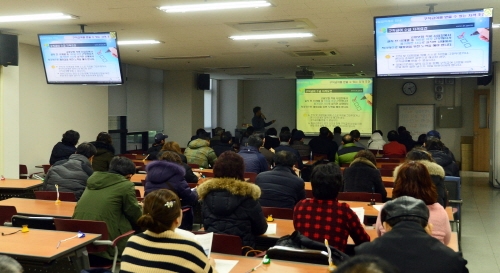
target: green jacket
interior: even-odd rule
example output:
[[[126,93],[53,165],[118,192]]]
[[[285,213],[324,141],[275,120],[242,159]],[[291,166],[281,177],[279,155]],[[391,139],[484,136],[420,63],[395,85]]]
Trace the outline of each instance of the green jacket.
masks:
[[[137,220],[142,214],[142,210],[136,198],[134,184],[121,175],[107,172],[96,172],[87,180],[87,186],[76,206],[73,216],[74,219],[85,220],[103,221],[107,224],[109,235],[109,239],[112,240],[124,233],[133,229],[136,225]],[[103,252],[95,254],[104,258],[112,260],[114,253],[114,248],[108,248],[108,252]],[[123,239],[118,244],[119,256],[122,253],[125,247],[127,240]]]
[[[209,168],[209,165],[213,167],[214,163],[217,158],[217,156],[212,148],[209,147],[209,141],[200,138],[193,140],[189,143],[187,148],[185,150],[184,155],[186,156],[188,164],[196,164],[203,168]]]
[[[354,143],[350,143],[343,145],[343,148],[338,151],[337,152],[335,156],[335,162],[339,165],[347,163],[351,164],[350,163],[354,160],[354,156],[361,150],[364,150],[364,148],[359,147]]]

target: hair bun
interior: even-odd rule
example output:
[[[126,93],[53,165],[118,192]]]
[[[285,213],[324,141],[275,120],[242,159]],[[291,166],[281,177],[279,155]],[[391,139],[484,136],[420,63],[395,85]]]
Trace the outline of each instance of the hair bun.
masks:
[[[150,229],[154,227],[155,225],[155,221],[153,217],[149,214],[143,214],[137,221],[137,225],[140,227],[144,229]]]

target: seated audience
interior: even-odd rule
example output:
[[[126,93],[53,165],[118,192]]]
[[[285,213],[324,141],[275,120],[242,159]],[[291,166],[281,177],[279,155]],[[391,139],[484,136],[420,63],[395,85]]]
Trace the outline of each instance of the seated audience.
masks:
[[[385,200],[387,195],[381,176],[380,172],[377,168],[376,163],[376,159],[373,153],[368,150],[361,150],[355,155],[353,160],[349,167],[345,169],[343,174],[344,188],[344,192],[360,192],[377,193],[381,194],[383,199]]]
[[[96,172],[88,179],[86,189],[77,204],[72,218],[82,220],[104,221],[107,225],[109,234],[109,240],[113,240],[124,233],[131,230],[135,229],[137,221],[142,214],[141,209],[136,197],[134,184],[130,182],[130,178],[135,174],[136,168],[133,162],[128,158],[116,156],[111,162],[109,172]],[[98,253],[89,254],[89,259],[98,261],[103,259],[112,262],[115,252],[114,247],[109,247],[107,251]],[[123,240],[118,243],[118,254],[120,258],[127,240]]]
[[[460,176],[459,172],[459,168],[457,164],[453,159],[453,158],[450,154],[446,152],[446,149],[443,144],[438,138],[432,137],[428,137],[424,145],[427,150],[432,156],[436,163],[443,167],[446,176],[456,176],[456,177]]]
[[[214,134],[210,140],[210,147],[212,147],[212,148],[219,143],[220,143],[221,137],[224,132],[224,129],[220,127],[217,127],[213,130]]]
[[[196,134],[191,137],[190,141],[197,139],[201,137],[207,137],[209,138],[210,136],[211,135],[202,128],[198,128],[200,129],[197,129]],[[189,141],[188,144],[189,146]]]
[[[298,177],[294,171],[293,166],[296,162],[294,154],[287,151],[280,151],[275,154],[275,167],[271,170],[259,174],[256,179],[255,184],[260,187],[262,193],[259,201],[262,206],[269,207],[289,208],[293,209],[298,201],[306,198],[305,192],[305,188],[303,179]]]
[[[335,156],[338,149],[338,147],[337,143],[331,140],[328,136],[330,132],[330,130],[326,127],[321,127],[320,130],[319,136],[312,138],[308,143],[310,147],[313,154],[323,154],[327,156],[327,159],[333,162],[335,160]]]
[[[447,212],[445,210],[437,201],[437,193],[436,188],[425,165],[421,163],[412,161],[403,163],[394,173],[396,174],[395,185],[393,191],[393,198],[397,198],[403,196],[410,196],[422,200],[428,207],[430,214],[429,221],[432,225],[432,236],[446,245],[449,243],[451,236],[451,229]],[[381,218],[379,213],[376,224],[377,234],[382,235],[386,232],[382,223]]]
[[[268,164],[268,167],[270,167],[274,165],[274,152],[273,152],[269,150],[264,147],[260,147],[259,150],[259,151],[265,158]]]
[[[298,151],[291,147],[289,143],[290,143],[291,135],[289,131],[285,131],[280,133],[280,146],[279,146],[275,148],[275,152],[283,151],[287,151],[293,153],[295,156],[298,170],[302,170],[303,168],[303,163],[300,155]]]
[[[377,130],[373,132],[369,141],[368,142],[368,149],[371,150],[383,150],[383,146],[387,143],[383,140],[383,135],[381,131],[379,130]]]
[[[0,272],[5,273],[23,273],[24,271],[21,265],[14,259],[8,256],[4,255],[0,255]]]
[[[435,130],[431,130],[426,134],[426,138],[424,140],[424,144],[427,139],[427,137],[434,137],[440,140],[441,140],[441,136],[439,132]],[[456,162],[454,155],[448,147],[442,142],[443,147],[443,151],[449,155],[453,160],[454,161]],[[422,146],[424,145],[423,143]]]
[[[57,191],[55,186],[57,183],[59,192],[73,192],[78,201],[86,188],[88,178],[93,174],[92,161],[96,153],[96,148],[91,144],[87,142],[83,142],[76,148],[76,153],[71,155],[68,160],[59,160],[50,168],[43,182],[43,187],[45,191]]]
[[[182,212],[179,198],[171,191],[163,189],[151,193],[145,198],[144,203],[143,215],[137,221],[138,226],[145,230],[144,232],[130,237],[123,253],[120,272],[212,272],[216,272],[214,262],[207,257],[202,247],[194,240],[187,238],[176,232],[176,228],[181,224],[182,218]]]
[[[342,138],[343,146],[342,148],[338,150],[335,156],[335,161],[339,166],[343,164],[349,164],[353,161],[355,156],[360,150],[364,150],[364,148],[358,147],[354,142],[354,140],[351,135],[347,134]]]
[[[349,134],[353,140],[353,144],[354,143],[356,147],[359,147],[365,149],[367,148],[361,143],[359,141],[361,137],[359,130],[352,130]],[[343,148],[343,145],[340,145],[339,148],[339,150]]]
[[[173,141],[168,141],[170,142],[165,142],[157,156],[159,158],[161,158],[162,154],[167,151],[170,151],[176,153],[180,158],[182,162],[182,166],[183,166],[185,170],[185,175],[184,177],[187,183],[194,183],[198,182],[198,181],[201,176],[200,174],[196,172],[196,173],[192,171],[192,168],[187,164],[187,160],[186,156],[182,153],[181,149],[178,143]]]
[[[209,147],[209,139],[206,135],[197,139],[191,141],[188,146],[185,150],[184,155],[186,156],[188,164],[196,164],[202,168],[208,168],[213,165],[217,159],[217,157],[213,149]]]
[[[214,164],[214,178],[209,180],[198,186],[198,193],[202,202],[203,225],[206,232],[211,232],[227,234],[239,236],[242,240],[244,246],[255,247],[255,237],[264,233],[267,229],[267,223],[258,200],[261,194],[260,188],[254,184],[250,183],[244,181],[244,162],[242,157],[231,151],[225,151]]]
[[[399,137],[397,132],[393,130],[389,132],[387,136],[389,143],[385,144],[383,147],[383,152],[384,156],[405,156],[407,152],[406,147],[402,144],[399,143],[398,140]]]
[[[259,148],[263,146],[263,141],[256,133],[248,138],[248,146],[242,147],[238,154],[243,158],[245,167],[245,172],[251,172],[259,174],[260,173],[269,170],[268,164],[265,157],[260,153]]]
[[[264,147],[269,150],[272,148],[274,149],[280,145],[280,142],[278,136],[277,130],[274,128],[270,128],[266,130],[265,135],[265,140]]]
[[[232,136],[230,132],[228,130],[221,135],[219,143],[218,143],[212,147],[217,157],[221,155],[220,154],[226,151],[232,150]]]
[[[94,171],[108,171],[110,162],[113,158],[115,154],[115,150],[112,144],[112,139],[110,134],[106,132],[102,132],[97,135],[96,141],[90,143],[95,146],[97,151],[92,161],[92,167]]]
[[[182,201],[182,206],[192,205],[197,201],[198,197],[196,190],[191,190],[184,177],[185,175],[185,171],[180,158],[176,152],[166,151],[160,156],[159,160],[151,163],[146,166],[146,171],[147,173],[144,185],[144,196],[148,195],[152,191],[160,189],[168,189],[177,194]]]
[[[376,256],[370,255],[357,255],[352,257],[338,266],[334,273],[402,273],[397,268],[390,264],[386,261]]]
[[[168,136],[163,134],[164,133],[158,133],[155,135],[154,142],[150,148],[147,151],[148,156],[147,157],[148,160],[158,160],[158,155],[160,151],[161,150],[166,138],[168,138]]]
[[[432,210],[430,213],[428,208],[423,201],[409,196],[402,196],[386,203],[381,212],[380,216],[380,220],[387,232],[382,237],[378,238],[372,242],[365,243],[355,248],[356,255],[365,254],[377,256],[387,261],[392,265],[396,266],[401,272],[410,273],[420,273],[424,272],[433,273],[465,273],[469,271],[466,267],[467,261],[462,258],[460,253],[454,251],[430,236],[433,228],[431,224]]]
[[[288,132],[291,133],[290,128],[288,126],[284,126],[280,129],[280,133],[284,132]]]
[[[57,161],[67,159],[76,151],[76,147],[75,147],[78,142],[80,137],[79,133],[73,130],[67,130],[62,136],[61,142],[59,142],[53,147],[49,161],[50,165],[54,165]]]
[[[333,132],[333,140],[336,144],[337,142],[337,147],[340,147],[342,144],[342,134],[341,127],[337,126],[335,126]]]
[[[399,133],[398,141],[399,143],[404,145],[406,149],[407,152],[411,150],[415,147],[415,142],[412,138],[412,137],[411,133],[407,131],[402,131],[404,132]]]
[[[425,142],[426,142],[427,136],[426,134],[421,134],[421,136],[420,134],[416,143],[415,142],[415,147],[420,147],[424,146]]]
[[[240,148],[248,145],[248,138],[252,135],[253,135],[255,131],[254,127],[250,126],[249,126],[241,137],[240,140]]]
[[[292,144],[290,146],[294,149],[298,151],[300,156],[303,157],[309,157],[310,155],[310,146],[306,144],[304,144],[304,140],[305,136],[304,132],[300,130],[297,130],[292,136],[292,140],[293,140]]]
[[[444,182],[445,172],[443,168],[434,161],[431,154],[423,148],[415,148],[408,153],[406,157],[406,162],[413,161],[419,162],[426,166],[427,169],[436,188],[437,194],[437,202],[445,208],[448,200],[447,195],[447,191],[445,187]],[[399,170],[399,166],[393,171],[396,176]]]
[[[331,163],[315,166],[312,172],[311,179],[312,192],[314,197],[311,199],[306,199],[299,201],[295,207],[293,221],[295,229],[310,239],[323,243],[326,238],[329,241],[330,245],[344,252],[350,235],[356,245],[370,241],[370,237],[365,231],[363,226],[356,214],[351,210],[348,204],[338,202],[337,197],[342,185],[342,178],[339,166]]]

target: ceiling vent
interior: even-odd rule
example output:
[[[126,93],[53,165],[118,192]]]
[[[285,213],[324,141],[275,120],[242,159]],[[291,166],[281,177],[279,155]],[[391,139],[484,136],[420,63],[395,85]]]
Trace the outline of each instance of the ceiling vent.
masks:
[[[307,19],[292,19],[288,20],[282,20],[260,21],[247,22],[229,23],[225,23],[234,28],[243,32],[254,32],[271,31],[294,30],[303,30],[317,28]]]
[[[213,56],[207,55],[197,55],[193,56],[175,56],[169,57],[163,56],[153,57],[154,60],[178,60],[195,59],[203,59],[210,58]]]
[[[338,52],[334,50],[305,50],[301,51],[296,51],[286,52],[289,54],[295,57],[314,57],[333,56],[338,55]]]

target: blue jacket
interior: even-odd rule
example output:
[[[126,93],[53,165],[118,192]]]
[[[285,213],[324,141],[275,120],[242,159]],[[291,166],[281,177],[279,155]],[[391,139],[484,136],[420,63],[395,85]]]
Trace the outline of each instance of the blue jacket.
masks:
[[[245,172],[249,172],[260,173],[269,169],[266,159],[259,151],[256,147],[248,146],[246,146],[241,148],[239,155],[243,158],[245,165]]]
[[[163,189],[169,189],[176,193],[181,200],[182,198],[182,205],[191,205],[198,199],[198,195],[196,191],[192,191],[184,178],[185,174],[185,168],[181,165],[171,162],[163,161],[158,161],[152,162],[146,166],[147,175],[145,181],[145,196],[154,190]]]

